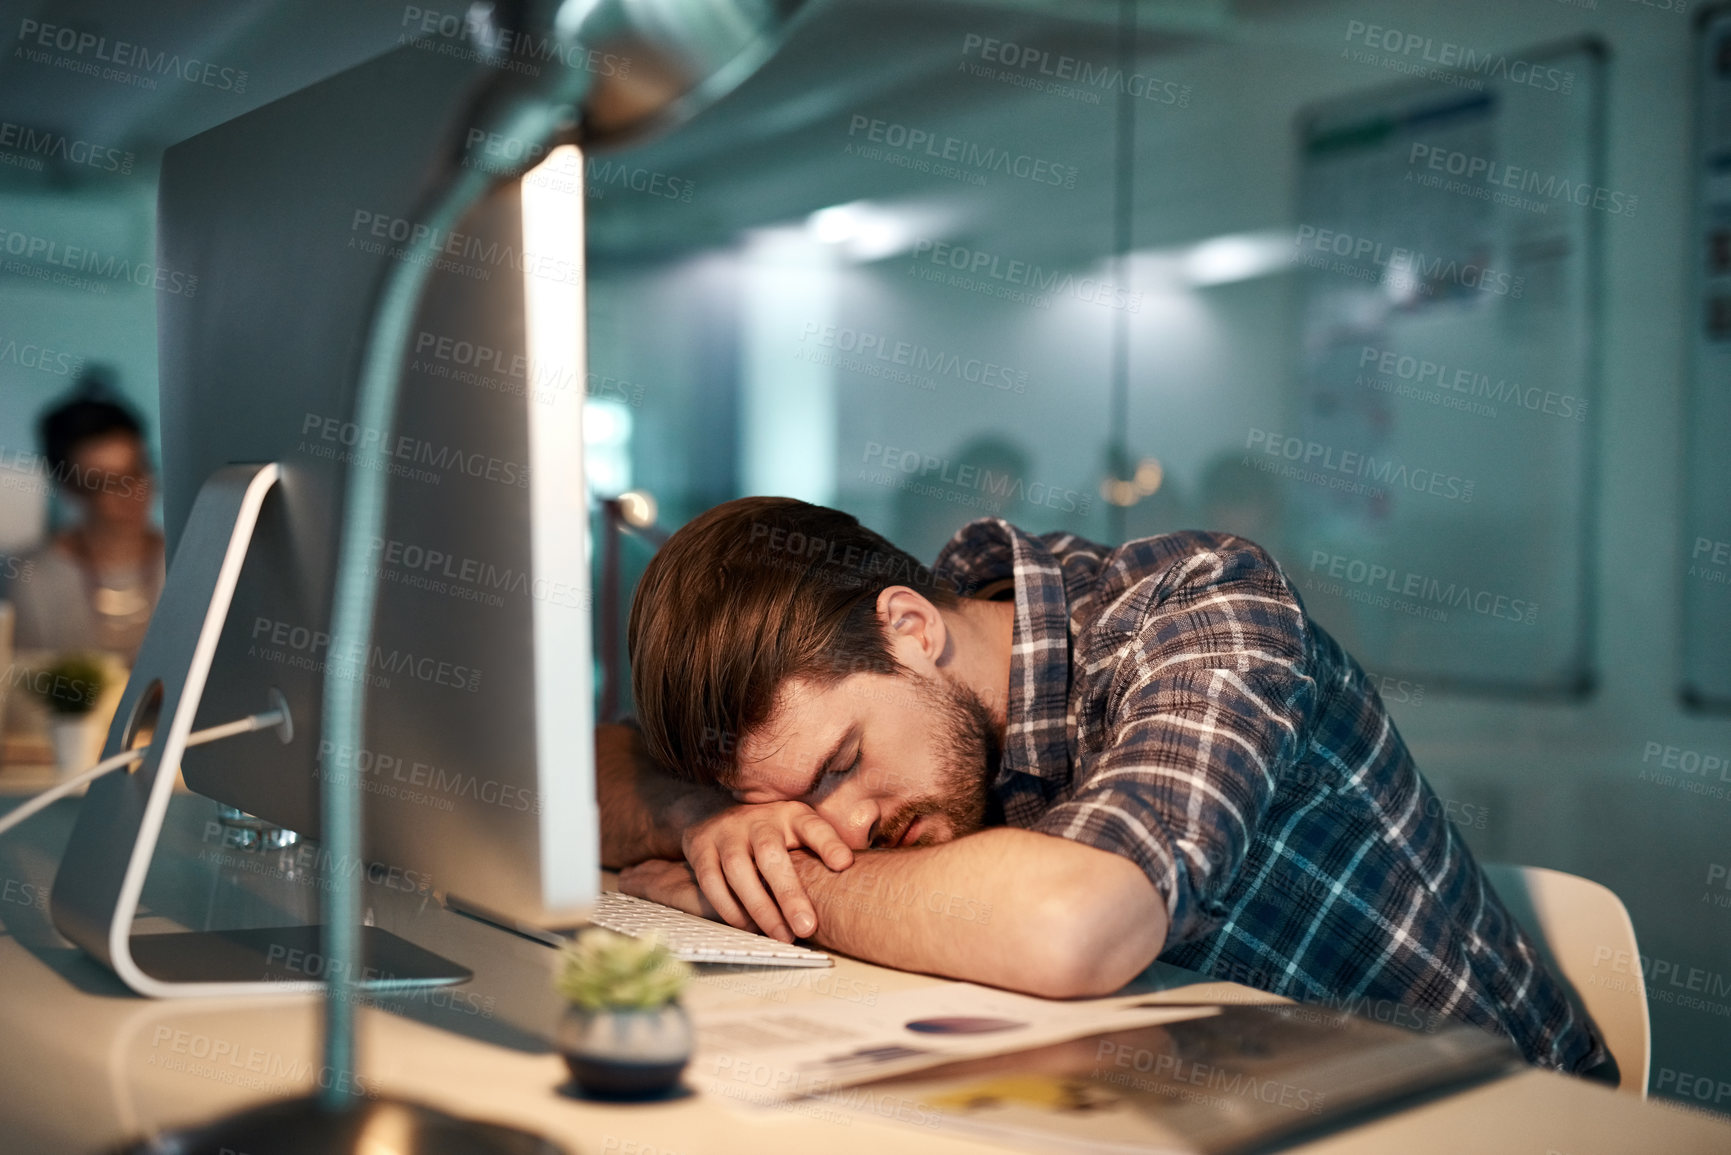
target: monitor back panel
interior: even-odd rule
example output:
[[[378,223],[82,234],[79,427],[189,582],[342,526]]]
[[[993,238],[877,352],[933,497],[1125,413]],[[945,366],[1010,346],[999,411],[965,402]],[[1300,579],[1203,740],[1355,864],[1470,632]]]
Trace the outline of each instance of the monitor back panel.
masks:
[[[582,364],[532,365],[525,327],[525,273],[581,284],[581,260],[527,251],[519,185],[502,185],[441,241],[405,363],[395,429],[359,429],[351,417],[369,310],[387,267],[398,261],[437,172],[458,153],[474,94],[491,79],[486,70],[411,45],[188,140],[165,154],[159,208],[160,263],[197,278],[194,292],[161,296],[159,337],[167,533],[176,541],[202,479],[227,462],[279,461],[284,479],[264,509],[198,716],[201,726],[256,712],[272,686],[289,698],[298,733],[288,746],[263,733],[187,752],[183,771],[192,789],[316,838],[319,783],[330,774],[357,781],[365,793],[367,855],[413,881],[530,922],[566,919],[594,896],[598,845],[593,784],[588,579],[581,551],[533,549],[535,518],[559,518],[542,529],[581,545],[588,526],[581,490]],[[381,596],[374,638],[365,658],[368,699],[364,749],[336,750],[321,736],[323,671],[330,658],[330,608],[345,470],[365,439],[381,445],[390,474],[387,529],[370,554]]]

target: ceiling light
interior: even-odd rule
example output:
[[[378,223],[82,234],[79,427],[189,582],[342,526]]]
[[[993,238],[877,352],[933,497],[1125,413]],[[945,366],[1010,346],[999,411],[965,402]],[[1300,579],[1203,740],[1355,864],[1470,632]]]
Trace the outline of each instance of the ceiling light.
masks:
[[[1285,268],[1289,262],[1289,240],[1281,233],[1265,232],[1223,235],[1201,242],[1191,247],[1183,256],[1184,273],[1193,286],[1212,286],[1250,279]]]
[[[846,257],[856,262],[871,262],[893,255],[910,247],[913,240],[912,230],[901,214],[862,200],[827,207],[811,213],[806,220],[806,232],[817,242],[837,248]]]

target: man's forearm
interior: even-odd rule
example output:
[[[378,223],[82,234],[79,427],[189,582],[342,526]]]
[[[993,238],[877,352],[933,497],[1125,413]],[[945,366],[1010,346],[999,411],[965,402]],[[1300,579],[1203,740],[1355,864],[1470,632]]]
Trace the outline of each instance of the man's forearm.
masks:
[[[1028,831],[998,828],[932,847],[862,852],[849,869],[835,873],[808,854],[795,853],[796,868],[818,914],[817,942],[851,955],[901,969],[922,971],[1054,997],[1104,994],[1126,983],[1159,953],[1167,932],[1164,907],[1138,868],[1117,856]]]
[[[648,756],[639,733],[631,726],[609,724],[597,726],[597,784],[600,815],[602,865],[615,870],[652,858],[681,859],[681,840],[685,827],[732,803],[721,791],[679,780],[657,766]]]

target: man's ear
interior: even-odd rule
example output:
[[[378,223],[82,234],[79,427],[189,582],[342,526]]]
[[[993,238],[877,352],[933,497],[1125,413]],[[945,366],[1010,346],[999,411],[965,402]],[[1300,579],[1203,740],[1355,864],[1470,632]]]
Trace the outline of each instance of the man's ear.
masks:
[[[877,615],[895,657],[905,666],[927,675],[933,673],[947,646],[947,628],[939,609],[921,594],[906,586],[890,586],[881,591],[877,600]]]

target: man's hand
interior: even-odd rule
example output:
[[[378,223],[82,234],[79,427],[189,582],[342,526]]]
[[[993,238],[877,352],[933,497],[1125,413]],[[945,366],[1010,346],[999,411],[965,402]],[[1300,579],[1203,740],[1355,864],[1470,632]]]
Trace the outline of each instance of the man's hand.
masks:
[[[648,859],[623,869],[619,874],[619,887],[621,892],[713,920],[720,920],[713,906],[706,901],[689,864],[683,861],[660,859]]]
[[[806,846],[832,871],[846,870],[854,855],[829,822],[804,803],[788,801],[735,806],[686,828],[681,847],[702,893],[722,920],[742,929],[754,929],[785,942],[812,934],[818,925],[815,910],[795,870],[788,851]]]

